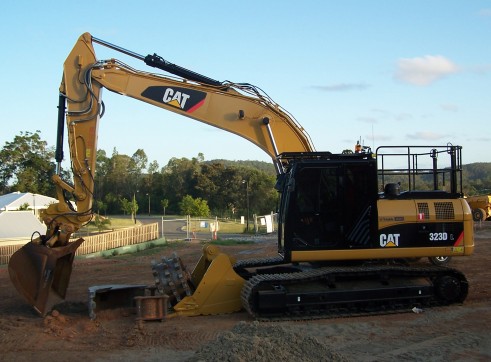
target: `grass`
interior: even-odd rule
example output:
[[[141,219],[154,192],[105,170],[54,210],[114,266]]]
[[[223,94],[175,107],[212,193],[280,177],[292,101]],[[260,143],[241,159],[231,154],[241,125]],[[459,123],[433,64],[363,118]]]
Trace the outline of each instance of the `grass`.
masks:
[[[221,220],[218,220],[219,224],[219,233],[223,233],[238,234],[246,233],[246,225],[241,223],[237,221],[229,220],[225,221]],[[203,219],[199,220],[192,220],[190,226],[190,231],[201,232],[209,232],[210,230],[209,224],[215,222],[215,219]],[[249,223],[249,233],[255,233],[254,228],[254,224],[251,220]],[[266,226],[259,226],[258,232],[262,232],[266,230]],[[204,221],[208,223],[206,227],[202,227],[200,223]]]
[[[114,218],[110,217],[111,225],[112,228],[116,229],[123,228],[132,227],[136,225],[140,225],[141,223],[137,220],[135,225],[135,222],[133,220],[124,218]]]
[[[230,233],[243,233],[245,230],[245,225],[232,221],[219,221],[219,232]],[[209,219],[204,219],[199,221],[192,220],[190,224],[190,229],[197,232],[210,232],[210,225],[216,221]],[[202,227],[201,224],[203,221],[207,223],[207,227]]]

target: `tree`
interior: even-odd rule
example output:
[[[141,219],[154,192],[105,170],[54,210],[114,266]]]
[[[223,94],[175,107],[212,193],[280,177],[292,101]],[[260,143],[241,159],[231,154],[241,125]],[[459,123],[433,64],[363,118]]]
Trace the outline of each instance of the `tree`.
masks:
[[[464,188],[464,193],[469,196],[476,195],[483,195],[491,193],[491,163],[481,163],[474,163],[463,166]]]
[[[27,211],[30,207],[29,203],[26,202],[19,206],[18,211]]]
[[[96,200],[95,202],[95,206],[97,210],[97,213],[100,214],[102,210],[106,216],[107,206],[107,204],[101,200]]]
[[[198,195],[196,188],[197,176],[200,172],[200,164],[197,158],[190,160],[186,158],[176,159],[178,158],[172,158],[162,170],[162,188],[164,192],[163,198],[168,199],[171,206],[175,205],[177,206],[184,196],[189,195],[196,198]]]
[[[130,201],[130,212],[131,212],[134,223],[136,224],[136,215],[139,207],[137,202],[135,198],[135,195],[133,195],[133,199],[131,203]]]
[[[121,209],[126,216],[126,214],[130,215],[131,214],[131,210],[130,201],[128,199],[124,198],[122,198],[120,203],[121,205]]]
[[[199,196],[207,200],[211,209],[217,214],[223,216],[230,216],[233,205],[239,205],[241,199],[246,199],[242,197],[242,182],[245,172],[243,168],[232,166],[226,166],[221,163],[215,163],[211,164],[206,164],[202,165],[200,174],[197,177],[197,183],[196,188]]]
[[[94,220],[93,219],[90,223],[95,225],[100,233],[101,232],[108,226],[112,224],[111,223],[110,219],[102,217],[98,214],[96,214]]]
[[[129,174],[130,165],[132,161],[130,157],[126,155],[113,154],[107,176],[105,179],[105,188],[120,197],[124,196],[131,195],[136,188],[135,182]]]
[[[28,192],[44,194],[50,196],[55,196],[55,185],[50,181],[55,172],[54,155],[54,150],[48,147],[47,142],[41,139],[40,130],[34,133],[28,132],[22,132],[11,142],[6,142],[4,146],[0,151],[0,193],[6,193],[15,190],[22,192]]]
[[[129,200],[125,198],[121,199],[121,208],[124,213],[127,214],[131,215],[133,221],[136,223],[136,214],[138,210],[139,207],[135,197],[135,195],[134,194],[132,201],[129,201]]]
[[[189,215],[195,217],[206,217],[210,215],[210,210],[208,206],[207,201],[200,198],[195,199],[189,195],[185,195],[179,204],[181,212],[181,214],[185,215]]]
[[[163,209],[164,213],[164,217],[166,212],[166,208],[167,208],[169,204],[169,200],[168,199],[164,199],[162,200],[161,201],[161,205]]]
[[[171,206],[180,204],[185,196],[189,194],[193,199],[200,198],[207,201],[208,206],[213,213],[222,217],[231,217],[238,210],[245,210],[249,199],[251,213],[264,214],[275,210],[279,194],[274,190],[275,176],[268,171],[259,170],[249,165],[237,166],[230,162],[225,164],[220,161],[216,162],[204,162],[202,154],[191,160],[184,158],[179,159],[173,158],[162,171],[162,179],[159,187],[152,188],[152,195],[160,191],[164,193],[155,200],[168,199]],[[249,180],[250,191],[250,199],[246,194],[242,180]]]
[[[158,172],[159,170],[159,165],[157,161],[155,160],[151,162],[148,167],[148,174],[153,175],[153,174]]]
[[[257,170],[249,170],[248,175],[244,179],[249,180],[249,187],[250,209],[251,214],[268,214],[272,211],[274,211],[278,203],[279,194],[274,188],[276,180],[275,178]]]
[[[132,156],[131,158],[132,162],[130,166],[130,171],[137,174],[141,174],[143,171],[147,166],[148,159],[143,149],[138,149]]]
[[[95,187],[94,198],[96,202],[104,197],[106,193],[105,187],[106,185],[106,179],[111,167],[111,160],[106,154],[104,150],[99,149],[97,152],[96,162],[95,179]]]
[[[105,213],[109,212],[110,214],[111,212],[115,213],[122,209],[121,204],[121,198],[117,195],[115,193],[109,192],[103,195],[103,201],[106,206]]]

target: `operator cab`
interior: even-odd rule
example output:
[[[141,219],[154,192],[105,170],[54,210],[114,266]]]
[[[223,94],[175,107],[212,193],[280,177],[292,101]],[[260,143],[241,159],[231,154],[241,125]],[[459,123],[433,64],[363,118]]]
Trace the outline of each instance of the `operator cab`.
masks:
[[[282,194],[280,208],[279,233],[279,251],[287,260],[292,251],[365,248],[370,248],[371,234],[377,230],[373,226],[376,219],[376,201],[378,197],[377,182],[377,169],[376,162],[371,153],[363,154],[342,154],[336,155],[328,153],[287,153],[280,155],[282,162],[288,164],[286,173],[279,176],[277,187]]]

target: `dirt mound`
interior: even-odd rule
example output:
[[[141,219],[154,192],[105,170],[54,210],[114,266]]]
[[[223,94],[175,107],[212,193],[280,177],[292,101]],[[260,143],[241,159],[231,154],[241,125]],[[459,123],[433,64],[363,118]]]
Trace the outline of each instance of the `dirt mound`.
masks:
[[[349,361],[345,357],[333,351],[327,346],[319,342],[315,337],[307,335],[303,335],[278,325],[272,324],[266,324],[255,321],[253,322],[240,322],[230,331],[222,332],[217,338],[215,342],[207,344],[200,348],[192,358],[188,360],[189,362],[198,361],[228,361],[233,362],[287,360],[314,361]]]

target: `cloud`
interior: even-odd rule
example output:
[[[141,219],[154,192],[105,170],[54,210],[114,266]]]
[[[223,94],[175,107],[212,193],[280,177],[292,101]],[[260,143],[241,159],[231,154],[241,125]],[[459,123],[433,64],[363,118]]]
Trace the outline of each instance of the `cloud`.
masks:
[[[358,121],[368,123],[376,123],[380,120],[385,120],[406,121],[412,119],[413,115],[409,113],[393,113],[389,111],[381,109],[374,109],[370,109],[374,116],[361,116],[357,118]]]
[[[398,121],[406,121],[411,119],[414,117],[411,114],[407,113],[400,113],[395,115],[394,116],[395,120]]]
[[[364,116],[360,117],[358,117],[357,120],[358,121],[365,123],[373,124],[378,122],[376,118],[372,117]]]
[[[433,141],[442,139],[448,137],[448,135],[438,133],[430,132],[426,131],[428,132],[418,132],[411,134],[407,134],[406,137],[410,139],[416,140],[420,140]]]
[[[322,86],[312,86],[312,88],[318,89],[322,91],[331,92],[340,92],[356,90],[364,90],[370,87],[371,86],[365,83],[339,83],[337,84]]]
[[[394,138],[393,135],[381,134],[375,134],[367,136],[366,135],[367,139],[368,139],[378,142],[386,142],[390,141]],[[373,148],[373,145],[372,146]]]
[[[479,64],[481,65],[476,65],[468,67],[469,70],[480,75],[483,75],[490,72],[491,70],[491,64]]]
[[[459,109],[458,105],[449,103],[447,104],[442,104],[440,105],[443,110],[451,112],[458,112],[459,110]]]
[[[484,8],[486,9],[482,9],[479,11],[479,15],[483,17],[491,17],[491,8]]]
[[[459,67],[448,59],[442,56],[437,56],[425,55],[427,56],[412,58],[403,58],[398,60],[397,67],[394,77],[399,80],[414,85],[425,86],[445,77],[445,76],[459,72]]]

